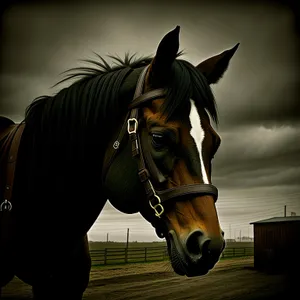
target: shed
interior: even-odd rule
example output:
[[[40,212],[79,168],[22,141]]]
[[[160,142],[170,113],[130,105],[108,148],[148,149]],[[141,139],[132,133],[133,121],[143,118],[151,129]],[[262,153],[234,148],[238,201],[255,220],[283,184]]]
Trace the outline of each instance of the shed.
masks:
[[[254,225],[254,265],[255,269],[266,271],[275,272],[288,271],[300,266],[300,216],[291,216],[289,217],[275,217],[250,223]]]

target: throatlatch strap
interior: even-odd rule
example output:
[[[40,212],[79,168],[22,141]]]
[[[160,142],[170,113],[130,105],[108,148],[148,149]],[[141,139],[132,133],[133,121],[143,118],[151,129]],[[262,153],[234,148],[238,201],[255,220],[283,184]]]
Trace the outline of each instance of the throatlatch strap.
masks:
[[[104,163],[103,161],[102,178],[102,182],[104,183],[108,171],[115,157],[120,149],[121,144],[125,137],[127,132],[128,132],[128,120],[133,118],[137,120],[138,118],[138,108],[134,109],[136,110],[129,110],[127,114],[126,115],[125,120],[118,135],[116,139],[112,140],[112,146],[108,148],[108,149],[105,154]],[[148,67],[148,66],[143,69],[143,70],[140,75],[138,80],[134,95],[134,99],[139,96],[140,96],[143,90],[144,80]]]
[[[102,174],[102,182],[104,183],[108,171],[115,157],[120,149],[120,147],[126,135],[127,131],[127,121],[125,121],[116,139],[112,140],[112,146],[108,148],[108,149],[105,154],[103,165]],[[129,111],[126,115],[126,116],[125,120],[127,120],[130,114],[130,112]]]

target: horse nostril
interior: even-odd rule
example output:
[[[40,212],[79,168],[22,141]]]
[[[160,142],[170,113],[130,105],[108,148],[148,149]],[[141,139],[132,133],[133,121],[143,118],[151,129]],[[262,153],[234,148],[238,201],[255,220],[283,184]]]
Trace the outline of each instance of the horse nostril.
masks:
[[[221,253],[224,249],[225,245],[225,243],[223,239],[213,239],[211,240],[209,239],[205,241],[202,246],[202,252],[203,256],[214,258],[219,258],[219,257]]]
[[[224,231],[221,231],[222,237],[224,237],[224,233],[225,235]]]
[[[221,253],[224,247],[224,240],[222,236],[217,236],[212,238],[208,236],[198,229],[190,233],[186,240],[184,247],[185,248],[185,252],[189,259],[195,263],[201,260],[204,261],[209,261],[214,262],[218,260]]]
[[[212,240],[208,239],[203,243],[202,248],[202,252],[204,256],[212,255],[211,254],[211,249],[209,247],[210,241]]]
[[[189,254],[192,255],[200,255],[202,251],[201,250],[201,240],[204,234],[203,233],[201,230],[196,230],[189,235],[186,241],[186,248]]]

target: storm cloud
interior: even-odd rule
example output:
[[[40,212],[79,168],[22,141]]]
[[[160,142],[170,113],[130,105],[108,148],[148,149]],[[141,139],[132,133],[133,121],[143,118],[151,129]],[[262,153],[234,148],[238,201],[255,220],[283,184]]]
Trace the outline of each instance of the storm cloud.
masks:
[[[101,55],[116,54],[121,56],[127,51],[141,55],[153,55],[162,36],[177,25],[181,26],[180,48],[186,53],[183,58],[196,65],[203,60],[232,47],[240,41],[240,46],[233,58],[227,71],[218,84],[212,86],[218,106],[220,123],[217,130],[222,139],[221,146],[213,162],[213,182],[221,192],[217,205],[221,223],[226,233],[226,237],[234,236],[236,231],[242,230],[243,235],[253,234],[249,222],[270,217],[283,215],[283,208],[286,204],[288,214],[293,211],[300,215],[300,122],[298,37],[294,29],[295,24],[292,12],[285,7],[267,2],[225,2],[213,2],[198,4],[191,2],[167,4],[163,1],[155,2],[140,1],[108,2],[108,4],[85,1],[71,4],[54,2],[50,4],[26,3],[11,6],[2,16],[0,95],[0,113],[18,122],[22,120],[26,106],[36,97],[46,94],[53,94],[62,87],[51,89],[52,85],[62,79],[60,72],[83,64],[79,59],[94,58],[93,50]],[[108,231],[112,240],[124,240],[127,226],[131,229],[131,240],[157,240],[153,229],[139,214],[127,215],[120,213],[108,203],[88,234],[91,240],[104,240]]]

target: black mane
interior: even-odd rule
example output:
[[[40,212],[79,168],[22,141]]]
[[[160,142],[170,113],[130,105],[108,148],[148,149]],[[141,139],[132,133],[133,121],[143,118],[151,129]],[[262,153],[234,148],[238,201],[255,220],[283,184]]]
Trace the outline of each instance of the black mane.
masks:
[[[92,67],[80,67],[67,70],[65,78],[54,85],[55,86],[67,81],[80,77],[77,81],[73,82],[70,86],[61,90],[55,96],[44,96],[36,98],[26,109],[25,119],[26,123],[35,123],[43,128],[47,127],[47,123],[50,119],[54,119],[51,126],[56,125],[59,127],[65,125],[66,121],[72,123],[72,120],[80,120],[85,125],[95,125],[100,119],[105,122],[112,119],[112,112],[116,112],[120,106],[119,93],[121,86],[124,82],[126,77],[135,69],[143,67],[147,65],[151,62],[151,58],[147,57],[143,57],[137,60],[133,60],[134,55],[130,56],[126,53],[124,61],[117,57],[109,56],[117,62],[116,66],[111,67],[101,56],[97,55],[100,61],[90,60],[82,60],[95,65]]]
[[[150,56],[134,59],[135,55],[126,54],[123,60],[117,56],[109,56],[115,62],[115,66],[110,66],[101,56],[95,53],[100,61],[85,59],[84,62],[91,63],[94,67],[81,67],[69,69],[63,73],[67,73],[66,77],[53,86],[56,86],[71,79],[80,78],[68,87],[63,89],[53,96],[44,96],[36,98],[26,109],[25,121],[29,123],[36,120],[37,116],[36,111],[42,111],[43,116],[39,123],[43,129],[51,116],[55,118],[58,128],[68,120],[70,123],[74,119],[80,119],[83,125],[93,125],[100,119],[106,122],[113,119],[112,112],[117,113],[117,108],[120,107],[119,91],[127,76],[134,70],[145,66],[151,63],[153,57]],[[180,113],[183,106],[192,98],[198,106],[206,109],[217,125],[218,120],[215,100],[210,88],[207,83],[205,78],[192,64],[178,58],[173,64],[172,73],[168,86],[168,93],[163,106],[164,114],[166,114],[168,119],[176,116]],[[178,56],[182,55],[181,51]]]

